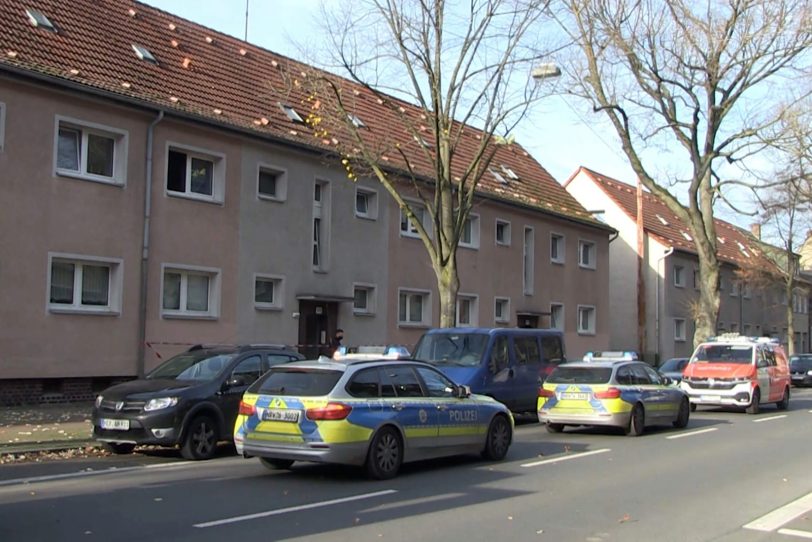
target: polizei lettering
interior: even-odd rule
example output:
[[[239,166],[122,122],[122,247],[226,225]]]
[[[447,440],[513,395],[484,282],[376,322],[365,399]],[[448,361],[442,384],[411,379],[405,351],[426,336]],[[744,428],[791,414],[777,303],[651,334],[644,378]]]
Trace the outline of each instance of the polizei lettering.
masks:
[[[449,413],[450,417],[450,421],[455,422],[473,422],[477,420],[477,412],[474,410],[451,410]]]

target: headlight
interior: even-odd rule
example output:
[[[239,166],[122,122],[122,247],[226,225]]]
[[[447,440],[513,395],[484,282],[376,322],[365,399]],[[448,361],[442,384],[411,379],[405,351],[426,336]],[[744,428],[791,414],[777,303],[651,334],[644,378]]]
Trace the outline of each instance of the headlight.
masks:
[[[808,370],[810,371],[807,371],[807,375],[808,375],[812,376],[812,370]]]
[[[95,401],[95,405],[97,409],[98,408],[100,407],[103,400],[103,396],[102,395],[98,395]]]
[[[161,398],[157,398],[149,400],[144,407],[144,411],[152,411],[159,410],[171,407],[177,404],[177,397],[165,397]]]

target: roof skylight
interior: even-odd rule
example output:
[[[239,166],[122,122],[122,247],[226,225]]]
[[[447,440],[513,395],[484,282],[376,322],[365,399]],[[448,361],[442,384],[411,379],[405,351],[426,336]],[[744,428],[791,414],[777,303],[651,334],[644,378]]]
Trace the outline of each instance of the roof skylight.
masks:
[[[418,135],[414,135],[414,140],[419,143],[422,147],[428,148],[432,147],[432,144],[424,138],[423,137]]]
[[[502,184],[504,185],[508,185],[509,183],[507,179],[500,173],[491,167],[489,170],[492,175]]]
[[[140,45],[132,44],[132,48],[139,59],[158,65],[158,61],[157,60],[148,49]]]
[[[508,179],[517,181],[519,180],[519,176],[509,167],[503,164],[501,167],[502,172]]]
[[[686,232],[682,231],[681,233],[684,238],[689,241],[693,241],[692,237]]]
[[[279,103],[279,106],[284,112],[289,119],[294,122],[304,124],[303,118],[297,113],[295,109],[287,104]]]
[[[659,214],[655,214],[656,218],[664,225],[669,225],[668,221],[662,216]]]
[[[353,125],[357,128],[365,128],[366,126],[364,122],[356,115],[352,113],[348,113],[347,117]]]
[[[58,31],[53,24],[43,13],[34,9],[26,8],[26,13],[31,24],[36,27],[41,27],[45,29],[54,32]]]

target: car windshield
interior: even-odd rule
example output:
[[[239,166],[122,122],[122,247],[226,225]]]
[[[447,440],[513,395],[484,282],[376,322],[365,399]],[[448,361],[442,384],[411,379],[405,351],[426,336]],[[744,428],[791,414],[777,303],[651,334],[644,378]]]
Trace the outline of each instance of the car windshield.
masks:
[[[720,363],[743,364],[752,364],[753,347],[749,345],[717,344],[699,345],[691,359],[691,363]]]
[[[555,368],[546,380],[547,383],[556,384],[574,383],[575,384],[601,384],[608,383],[611,377],[612,372],[612,368],[608,367],[562,367]]]
[[[812,356],[794,356],[790,358],[790,365],[793,370],[812,370]]]
[[[684,368],[687,363],[687,358],[673,358],[666,361],[659,369],[660,372],[681,372]]]
[[[212,380],[217,377],[236,355],[232,353],[225,354],[221,353],[215,354],[199,352],[195,353],[184,353],[171,358],[148,374],[145,378],[150,379],[165,379],[188,380],[205,381]]]
[[[435,333],[423,335],[417,346],[413,358],[419,360],[439,365],[479,366],[489,339],[488,334],[478,333]]]
[[[343,373],[342,371],[332,370],[297,368],[285,368],[277,367],[267,373],[248,389],[248,392],[269,395],[308,396],[325,396],[333,389]]]

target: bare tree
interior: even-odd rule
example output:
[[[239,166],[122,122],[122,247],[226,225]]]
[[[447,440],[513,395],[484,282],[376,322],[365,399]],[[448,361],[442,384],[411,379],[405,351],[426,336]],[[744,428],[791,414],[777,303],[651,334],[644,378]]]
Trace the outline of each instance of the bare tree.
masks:
[[[776,121],[771,102],[809,60],[811,11],[809,0],[710,0],[703,2],[688,0],[565,0],[566,9],[559,14],[561,26],[577,44],[578,53],[569,69],[575,83],[573,92],[590,101],[595,111],[602,111],[619,137],[623,151],[641,182],[687,225],[696,248],[702,278],[694,344],[713,334],[719,309],[719,266],[713,204],[726,193],[725,164],[745,159],[761,149],[758,134]],[[674,172],[663,166],[672,159]]]
[[[318,138],[335,148],[351,180],[366,177],[376,179],[394,199],[428,253],[436,277],[440,300],[440,326],[454,326],[458,290],[457,247],[465,232],[479,183],[490,167],[495,155],[513,146],[511,132],[540,94],[539,85],[530,77],[534,67],[538,76],[554,75],[556,70],[537,67],[538,33],[532,31],[544,15],[547,0],[472,0],[465,2],[394,0],[367,0],[341,4],[336,11],[325,15],[336,63],[331,68],[347,74],[352,82],[322,74],[308,76],[311,113],[307,120]],[[379,117],[383,112],[389,126],[374,133],[363,123],[364,114]]]

